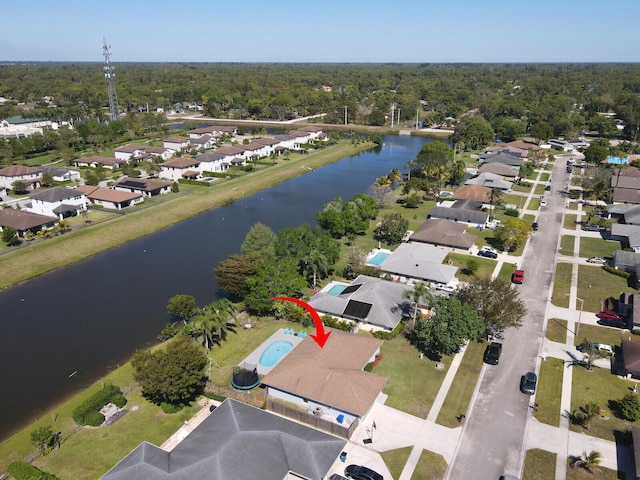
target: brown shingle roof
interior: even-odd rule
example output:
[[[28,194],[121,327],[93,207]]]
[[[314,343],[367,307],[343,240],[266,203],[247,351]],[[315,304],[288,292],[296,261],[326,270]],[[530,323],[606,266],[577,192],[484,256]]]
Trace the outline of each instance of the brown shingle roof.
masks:
[[[185,168],[196,167],[200,164],[200,161],[191,158],[183,157],[178,157],[167,161],[161,164],[162,167]]]
[[[16,230],[23,231],[58,221],[58,217],[51,217],[30,212],[8,208],[4,209],[0,209],[0,226],[15,228]]]
[[[622,340],[622,345],[623,363],[624,369],[634,373],[634,376],[637,376],[640,371],[640,342],[636,342],[627,340]]]
[[[428,219],[418,228],[410,238],[410,241],[415,241],[437,245],[450,246],[455,248],[470,249],[474,244],[476,238],[472,235],[464,233],[468,225],[444,219]]]
[[[366,365],[382,344],[381,340],[360,336],[337,330],[329,329],[332,333],[323,348],[319,347],[311,337],[306,338],[295,348],[263,379],[263,383],[274,388],[333,407],[346,412],[362,416],[368,412],[375,399],[387,382],[387,378],[362,371]]]
[[[42,172],[38,168],[20,165],[12,165],[7,167],[0,169],[0,176],[6,177],[10,177],[35,174]]]
[[[461,200],[464,199],[477,201],[481,202],[486,203],[490,201],[491,193],[491,189],[488,187],[477,185],[463,185],[456,190],[452,198]]]
[[[85,194],[88,199],[93,200],[106,201],[116,203],[120,203],[143,197],[143,195],[139,193],[122,191],[106,188],[85,185],[77,187],[77,189]]]

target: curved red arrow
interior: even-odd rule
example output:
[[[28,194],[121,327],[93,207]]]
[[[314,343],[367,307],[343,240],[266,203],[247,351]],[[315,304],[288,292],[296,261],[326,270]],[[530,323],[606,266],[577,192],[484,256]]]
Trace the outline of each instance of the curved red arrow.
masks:
[[[270,299],[272,300],[287,301],[295,303],[301,306],[308,311],[313,319],[315,325],[316,331],[316,335],[310,335],[318,345],[322,348],[326,342],[331,332],[325,332],[324,327],[319,315],[312,306],[302,300],[290,297],[275,297]]]

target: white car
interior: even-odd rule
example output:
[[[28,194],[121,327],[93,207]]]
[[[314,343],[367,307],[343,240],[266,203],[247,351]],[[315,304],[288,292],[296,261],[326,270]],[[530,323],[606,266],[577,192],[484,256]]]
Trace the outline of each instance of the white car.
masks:
[[[436,285],[436,290],[437,290],[449,293],[454,293],[456,289],[454,288],[456,287],[446,284],[440,284]]]
[[[540,203],[540,207],[545,207],[547,205],[546,200],[541,200]]]

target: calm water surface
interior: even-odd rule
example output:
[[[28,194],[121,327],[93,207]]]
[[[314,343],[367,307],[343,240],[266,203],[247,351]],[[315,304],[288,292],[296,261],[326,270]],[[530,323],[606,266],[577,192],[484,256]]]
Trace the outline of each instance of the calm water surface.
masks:
[[[170,319],[166,311],[167,299],[178,293],[194,295],[198,304],[203,305],[221,297],[213,270],[216,265],[230,254],[239,252],[239,247],[250,227],[260,220],[274,230],[306,223],[315,224],[315,214],[326,203],[340,194],[345,201],[356,194],[365,192],[375,179],[393,168],[402,169],[430,139],[404,136],[388,136],[382,150],[362,153],[300,176],[238,201],[231,206],[215,209],[156,233],[29,281],[0,293],[0,372],[0,439],[31,423],[66,397],[91,384],[128,359],[136,349],[154,344],[161,329]]]

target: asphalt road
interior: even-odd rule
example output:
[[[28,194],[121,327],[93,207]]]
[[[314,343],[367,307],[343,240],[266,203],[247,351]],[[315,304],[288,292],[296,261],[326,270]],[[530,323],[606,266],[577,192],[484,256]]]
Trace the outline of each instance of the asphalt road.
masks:
[[[548,204],[539,210],[536,220],[539,224],[539,231],[533,232],[522,262],[518,267],[525,271],[524,284],[516,286],[528,309],[521,328],[506,330],[499,366],[484,365],[478,390],[466,419],[462,437],[446,478],[452,480],[471,479],[496,480],[505,473],[517,476],[521,467],[521,456],[527,420],[535,399],[519,391],[520,377],[527,371],[537,371],[543,335],[543,322],[554,268],[566,197],[561,191],[569,181],[564,159],[557,159],[552,175],[552,190],[544,193]]]

